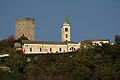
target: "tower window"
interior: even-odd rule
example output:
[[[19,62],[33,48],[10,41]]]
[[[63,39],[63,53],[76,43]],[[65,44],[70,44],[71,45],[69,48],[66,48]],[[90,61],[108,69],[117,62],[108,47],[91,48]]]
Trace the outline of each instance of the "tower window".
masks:
[[[68,32],[68,28],[65,28],[65,32]]]
[[[50,53],[52,50],[52,48],[50,48]]]
[[[40,49],[40,53],[42,51],[41,47]]]
[[[30,48],[30,52],[32,52],[32,48]]]
[[[68,35],[66,33],[66,38],[68,38]]]

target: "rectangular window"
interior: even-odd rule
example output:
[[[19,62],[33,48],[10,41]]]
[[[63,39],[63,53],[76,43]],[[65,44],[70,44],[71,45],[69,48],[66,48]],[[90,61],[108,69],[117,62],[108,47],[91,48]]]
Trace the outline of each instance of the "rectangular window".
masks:
[[[60,47],[59,49],[60,53],[62,50]]]
[[[40,53],[42,51],[41,47],[40,49]]]
[[[65,32],[68,32],[68,28],[65,28]]]
[[[68,35],[66,33],[66,38],[68,38]]]
[[[50,52],[52,52],[52,48],[50,48]]]
[[[32,48],[30,48],[30,52],[32,52]]]

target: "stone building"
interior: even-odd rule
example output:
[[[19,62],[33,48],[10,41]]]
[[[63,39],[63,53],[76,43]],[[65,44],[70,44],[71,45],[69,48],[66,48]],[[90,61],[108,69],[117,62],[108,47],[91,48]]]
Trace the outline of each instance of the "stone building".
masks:
[[[26,18],[17,18],[16,21],[16,31],[15,35],[16,34],[15,38],[17,39],[23,35],[26,37],[28,37],[29,40],[26,40],[22,41],[22,48],[18,48],[17,50],[23,50],[24,54],[37,54],[52,53],[60,53],[71,52],[76,50],[80,48],[81,42],[74,42],[70,40],[70,25],[68,21],[67,16],[65,16],[63,26],[62,24],[61,30],[62,40],[60,41],[34,41],[34,19],[25,17]],[[93,45],[97,44],[101,45],[101,43],[109,43],[109,40],[107,39],[97,39],[95,40],[84,40],[84,42],[89,41],[90,41],[94,44]]]
[[[93,45],[99,44],[97,45],[102,46],[102,43],[105,44],[107,43],[108,45],[110,43],[109,39],[96,39],[92,40],[84,40],[81,42],[89,42],[87,41],[92,42]]]
[[[30,40],[22,41],[23,45],[22,46],[23,52],[26,54],[34,54],[49,53],[58,53],[69,52],[77,50],[80,46],[80,43],[75,42],[71,41],[70,40],[70,26],[68,21],[67,16],[65,16],[63,25],[62,25],[61,29],[62,37],[62,41],[32,41]]]
[[[34,19],[32,18],[25,17],[23,18],[16,18],[15,25],[15,39],[17,39],[21,37],[21,36],[25,36],[26,37],[30,40],[34,40]]]

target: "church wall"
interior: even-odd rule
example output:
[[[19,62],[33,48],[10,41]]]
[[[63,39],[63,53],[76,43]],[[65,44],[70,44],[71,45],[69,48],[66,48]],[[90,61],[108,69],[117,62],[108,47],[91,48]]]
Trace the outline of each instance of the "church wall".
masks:
[[[80,49],[80,44],[72,44],[71,43],[67,44],[68,46],[68,52],[74,51],[75,48],[76,51],[79,47]],[[71,48],[73,47],[74,49]]]
[[[42,53],[56,53],[56,52],[60,53],[64,52],[68,52],[67,49],[67,45],[63,45],[49,44],[24,44],[23,47],[23,51],[25,54],[29,54]],[[32,51],[30,51],[30,48],[32,48]],[[52,49],[50,52],[50,47]],[[41,47],[41,52],[40,50]],[[61,52],[60,50],[61,47]]]

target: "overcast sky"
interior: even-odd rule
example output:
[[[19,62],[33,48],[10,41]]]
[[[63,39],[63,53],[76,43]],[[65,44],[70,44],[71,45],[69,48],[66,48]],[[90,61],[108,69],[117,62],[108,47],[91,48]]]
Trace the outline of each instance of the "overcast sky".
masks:
[[[13,35],[11,34],[15,35],[15,18],[22,17],[28,17],[35,18],[35,40],[44,41],[61,41],[61,27],[63,23],[64,19],[64,16],[67,15],[68,17],[69,22],[71,26],[71,40],[77,42],[84,40],[99,39],[105,39],[107,38],[111,40],[112,42],[114,39],[114,35],[118,34],[119,36],[120,34],[120,0],[0,0],[0,40],[4,39],[8,36]]]

